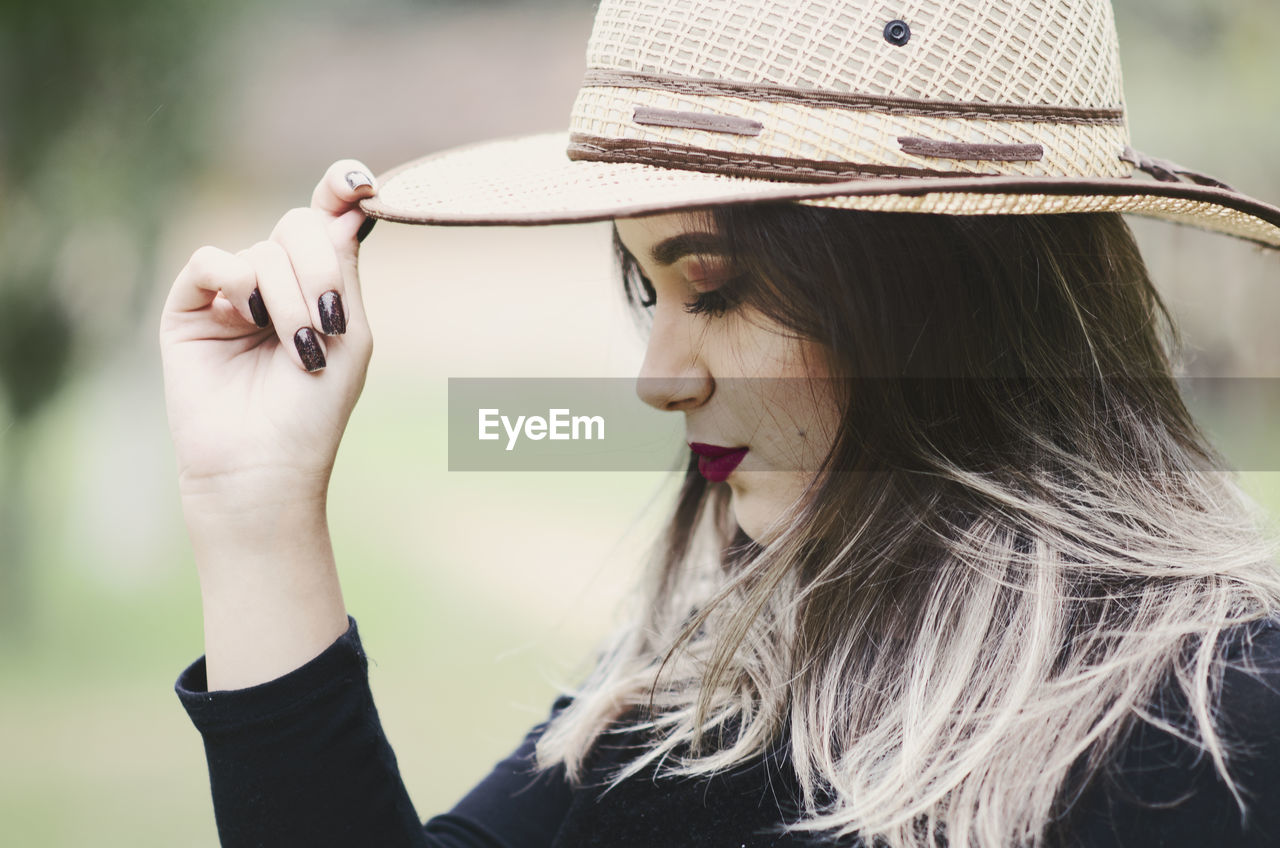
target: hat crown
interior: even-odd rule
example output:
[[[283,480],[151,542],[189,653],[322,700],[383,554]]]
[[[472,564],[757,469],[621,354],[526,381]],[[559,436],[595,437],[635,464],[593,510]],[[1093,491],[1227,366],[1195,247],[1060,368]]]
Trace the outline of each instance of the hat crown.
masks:
[[[1190,223],[1280,248],[1280,209],[1233,191],[1210,177],[1134,151],[1129,144],[1113,11],[1105,0],[601,0],[588,50],[588,67],[570,116],[568,132],[494,143],[427,157],[379,178],[379,194],[361,204],[370,215],[424,223],[549,223],[600,220],[740,203],[789,201],[877,213],[1004,215],[1128,212]],[[1158,181],[1134,179],[1135,168]]]
[[[1123,99],[1117,37],[1110,0],[845,0],[602,0],[587,53],[588,68],[758,84],[771,84],[856,94],[949,102],[1006,103],[1084,108],[1122,108]],[[886,24],[903,20],[911,30],[906,44],[893,44],[885,35]]]

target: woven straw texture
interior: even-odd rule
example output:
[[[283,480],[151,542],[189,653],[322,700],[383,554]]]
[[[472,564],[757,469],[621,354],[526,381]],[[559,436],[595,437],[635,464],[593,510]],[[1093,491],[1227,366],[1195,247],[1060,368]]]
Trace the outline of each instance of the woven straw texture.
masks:
[[[364,206],[370,214],[410,221],[420,218],[445,223],[519,223],[531,216],[563,221],[612,218],[619,210],[681,208],[704,203],[709,195],[731,200],[765,196],[788,197],[794,185],[661,168],[644,165],[569,161],[564,153],[569,137],[562,133],[492,143],[448,152],[409,165],[391,177],[379,177],[379,193]]]
[[[367,214],[402,222],[465,225],[520,225],[582,222],[728,203],[795,200],[811,204],[870,211],[957,214],[1038,214],[1109,211],[1140,214],[1203,227],[1272,246],[1280,246],[1280,210],[1239,196],[1246,208],[1262,207],[1257,215],[1209,199],[1161,196],[1160,191],[1232,196],[1215,190],[1129,179],[1111,181],[1105,194],[1020,192],[1014,179],[1004,178],[1004,191],[965,191],[969,179],[949,180],[948,191],[905,193],[909,187],[927,186],[938,181],[890,179],[818,186],[739,178],[636,164],[571,161],[564,154],[568,134],[558,133],[493,142],[449,151],[414,161],[378,178],[379,194],[362,204]],[[854,191],[865,193],[858,196],[839,196]]]
[[[1088,109],[1122,109],[1121,75],[1111,6],[1106,0],[907,1],[903,3],[753,0],[615,0],[602,4],[587,52],[588,70],[768,86],[946,104],[1010,104]],[[589,86],[582,88],[571,117],[570,131],[592,137],[650,142],[742,155],[843,162],[919,171],[1040,176],[1125,176],[1130,169],[1116,157],[1129,142],[1125,123],[978,120],[958,117],[936,118],[867,109],[766,102],[662,90]],[[1040,144],[1047,153],[1041,162],[944,161],[902,153],[898,138],[905,136],[977,144]],[[654,108],[740,117],[762,122],[765,131],[754,137],[679,128],[641,126],[632,119],[637,108]],[[883,35],[887,21],[906,20],[913,34],[906,45],[893,45]]]
[[[839,208],[950,214],[1020,214],[1119,211],[1190,223],[1270,246],[1280,246],[1280,209],[1230,190],[1189,185],[1151,159],[1130,154],[1114,16],[1106,0],[602,0],[587,53],[588,72],[571,114],[569,132],[479,145],[416,160],[379,177],[379,195],[361,204],[369,215],[413,223],[464,224],[543,224],[596,220],[741,202],[793,200]],[[1138,181],[1124,156],[1171,183]],[[889,22],[906,22],[910,37],[890,38]]]
[[[799,201],[807,204],[828,207],[869,211],[969,215],[1057,214],[1072,213],[1119,212],[1159,218],[1175,223],[1192,224],[1260,243],[1280,245],[1280,227],[1252,215],[1202,200],[1140,194],[1128,196],[1049,195],[1030,193],[931,193],[918,196],[883,195],[870,197],[840,197]]]
[[[1116,156],[1128,143],[1128,131],[1121,125],[1053,124],[1045,122],[1006,122],[965,118],[937,118],[811,107],[788,103],[763,103],[728,97],[694,97],[661,91],[594,87],[581,90],[571,122],[572,131],[598,137],[658,142],[736,154],[851,163],[947,172],[1041,176],[1126,176],[1132,169]],[[907,136],[982,144],[1042,144],[1046,154],[1037,162],[942,161],[901,152],[898,138]],[[631,117],[639,106],[748,118],[766,125],[759,136],[749,137],[690,129],[640,126]]]
[[[703,0],[606,0],[601,4],[587,54],[588,67],[792,86],[906,98],[1090,107],[1122,106],[1121,74],[1111,5],[1105,0],[905,0],[898,2],[837,2],[833,0]],[[904,47],[893,46],[882,37],[886,22],[904,19],[912,29],[912,40]]]

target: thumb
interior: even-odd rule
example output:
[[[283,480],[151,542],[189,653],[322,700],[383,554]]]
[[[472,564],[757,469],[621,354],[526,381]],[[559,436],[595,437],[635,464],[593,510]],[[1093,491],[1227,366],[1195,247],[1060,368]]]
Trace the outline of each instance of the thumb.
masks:
[[[331,164],[314,189],[310,207],[334,217],[339,217],[358,204],[359,201],[373,196],[376,192],[372,171],[358,159],[342,159]]]
[[[340,255],[355,255],[361,242],[371,229],[376,219],[366,216],[362,210],[357,207],[348,210],[328,223],[327,228],[328,235]]]

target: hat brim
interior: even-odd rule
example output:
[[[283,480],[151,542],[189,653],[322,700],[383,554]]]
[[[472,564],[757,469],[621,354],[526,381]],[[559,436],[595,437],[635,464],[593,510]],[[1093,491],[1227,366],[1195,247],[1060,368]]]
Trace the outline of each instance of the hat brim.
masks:
[[[1159,218],[1224,233],[1272,248],[1280,248],[1280,208],[1224,188],[1138,179],[1095,179],[991,176],[862,178],[843,182],[806,183],[765,180],[639,164],[569,160],[567,132],[495,141],[444,151],[403,164],[377,178],[378,193],[360,205],[371,217],[411,224],[483,226],[525,226],[591,222],[734,204],[790,200],[829,207],[872,211],[962,215],[1121,212]]]

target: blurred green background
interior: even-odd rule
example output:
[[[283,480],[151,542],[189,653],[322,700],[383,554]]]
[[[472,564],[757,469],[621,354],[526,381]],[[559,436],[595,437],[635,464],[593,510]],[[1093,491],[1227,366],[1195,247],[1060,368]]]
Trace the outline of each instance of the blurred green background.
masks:
[[[581,75],[592,2],[193,2],[189,0],[5,0],[0,9],[0,843],[7,846],[216,846],[201,742],[170,689],[179,671],[202,653],[199,593],[177,499],[155,338],[160,308],[173,276],[201,243],[237,250],[265,237],[283,210],[307,202],[314,183],[333,159],[354,155],[378,172],[427,151],[482,138],[563,128]],[[528,230],[439,230],[382,224],[364,246],[361,277],[378,349],[334,473],[330,513],[348,609],[360,622],[379,708],[420,815],[449,806],[544,713],[558,683],[577,679],[592,646],[611,626],[676,481],[659,473],[504,474],[446,472],[445,383],[448,376],[629,376],[643,351],[613,282],[607,227],[595,225]],[[1206,171],[1272,202],[1280,201],[1280,55],[1280,7],[1271,0],[1116,0],[1134,147]],[[1275,377],[1280,371],[1280,256],[1197,231],[1136,221],[1150,265],[1187,331],[1189,374]],[[1278,475],[1257,469],[1244,474],[1248,487],[1280,515]]]

